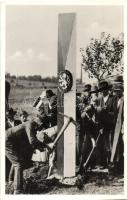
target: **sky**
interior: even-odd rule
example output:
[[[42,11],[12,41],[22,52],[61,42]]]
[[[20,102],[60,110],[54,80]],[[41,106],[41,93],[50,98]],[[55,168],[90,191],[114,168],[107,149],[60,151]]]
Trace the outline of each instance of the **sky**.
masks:
[[[27,5],[21,6],[17,6],[11,5],[6,7],[6,71],[12,74],[17,76],[22,75],[41,75],[42,77],[51,76],[57,76],[57,59],[58,25],[58,13],[75,12],[77,15],[77,26],[76,28],[77,32],[76,45],[77,43],[76,56],[77,61],[76,64],[76,75],[79,79],[81,72],[81,57],[79,51],[80,47],[86,47],[90,42],[90,38],[99,38],[102,31],[103,32],[110,33],[114,37],[118,37],[119,33],[124,32],[124,12],[122,6],[59,6]]]

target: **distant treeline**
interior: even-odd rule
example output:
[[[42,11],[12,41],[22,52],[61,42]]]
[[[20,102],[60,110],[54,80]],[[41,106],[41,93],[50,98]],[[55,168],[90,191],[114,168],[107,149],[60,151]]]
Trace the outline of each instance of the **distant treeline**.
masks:
[[[12,80],[16,79],[23,80],[33,81],[37,81],[48,82],[57,83],[57,77],[51,76],[53,77],[48,77],[42,78],[41,75],[37,75],[25,76],[19,76],[11,75],[10,73],[6,73],[5,78],[10,79],[14,79]]]

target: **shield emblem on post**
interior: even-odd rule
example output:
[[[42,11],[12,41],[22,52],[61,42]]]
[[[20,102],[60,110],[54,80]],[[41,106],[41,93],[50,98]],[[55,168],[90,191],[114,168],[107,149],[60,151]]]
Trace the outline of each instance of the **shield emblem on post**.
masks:
[[[63,70],[65,71],[61,71],[59,74],[58,81],[58,87],[61,92],[65,93],[70,91],[72,87],[73,83],[73,78],[71,72],[68,70]]]

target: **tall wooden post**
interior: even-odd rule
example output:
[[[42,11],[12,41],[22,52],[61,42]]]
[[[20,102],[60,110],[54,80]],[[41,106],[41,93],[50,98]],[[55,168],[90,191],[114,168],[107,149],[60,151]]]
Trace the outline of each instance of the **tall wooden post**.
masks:
[[[76,118],[76,65],[76,14],[74,13],[68,13],[64,14],[59,14],[58,27],[58,78],[62,71],[68,71],[71,73],[73,81],[72,82],[72,86],[70,90],[66,92],[62,92],[58,87],[58,117],[57,115],[58,121],[58,131],[59,131],[67,119],[60,115],[59,112],[60,112],[67,115],[71,117],[75,120]],[[70,124],[66,130],[65,130],[63,135],[60,139],[57,146],[57,162],[58,174],[64,177],[70,177],[75,175],[76,161],[76,127],[71,122]]]

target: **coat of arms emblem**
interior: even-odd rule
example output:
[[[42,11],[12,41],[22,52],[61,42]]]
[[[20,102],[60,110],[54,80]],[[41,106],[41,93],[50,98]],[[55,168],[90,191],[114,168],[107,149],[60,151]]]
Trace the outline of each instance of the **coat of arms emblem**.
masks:
[[[63,70],[65,71],[61,71],[59,74],[58,81],[58,86],[59,90],[65,93],[71,90],[73,84],[73,80],[71,72],[67,70]]]

